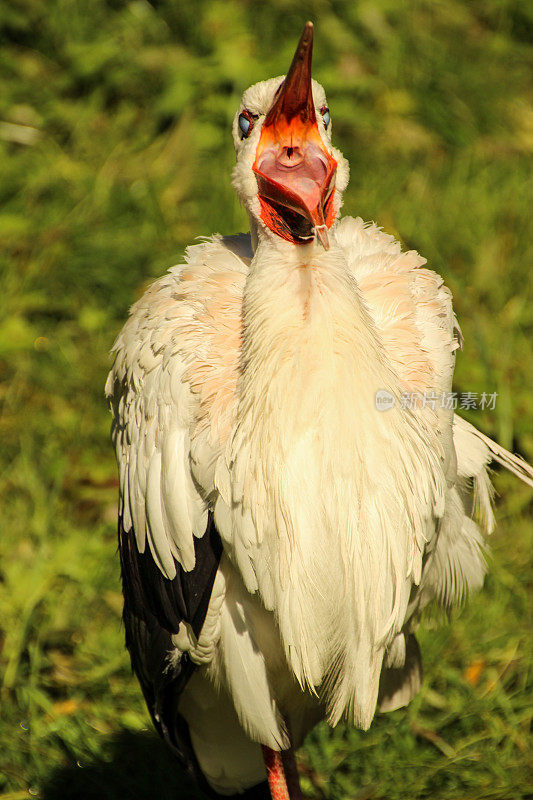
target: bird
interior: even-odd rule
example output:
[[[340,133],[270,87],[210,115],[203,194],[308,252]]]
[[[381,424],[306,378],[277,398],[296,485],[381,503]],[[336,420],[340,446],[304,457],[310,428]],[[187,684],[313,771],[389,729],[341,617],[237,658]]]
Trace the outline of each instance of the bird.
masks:
[[[312,79],[313,24],[307,22],[287,74],[255,84],[245,91],[231,128],[237,158],[231,182],[248,215],[251,230],[247,234],[210,236],[187,248],[185,259],[153,284],[134,306],[113,347],[114,361],[106,386],[119,474],[119,538],[126,644],[156,730],[207,796],[296,800],[302,796],[293,752],[321,719],[334,726],[342,719],[366,731],[376,713],[405,706],[419,690],[423,668],[415,632],[424,608],[433,603],[449,610],[482,585],[486,569],[485,537],[494,525],[488,464],[494,460],[533,487],[533,470],[523,459],[505,450],[456,413],[452,389],[454,362],[463,341],[447,286],[416,251],[409,251],[375,224],[340,214],[349,175],[348,162],[331,141],[332,119],[323,87]]]

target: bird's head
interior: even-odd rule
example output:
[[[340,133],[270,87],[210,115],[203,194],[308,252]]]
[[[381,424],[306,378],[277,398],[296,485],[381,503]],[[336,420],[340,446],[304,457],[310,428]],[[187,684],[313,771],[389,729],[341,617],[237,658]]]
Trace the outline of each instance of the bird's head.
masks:
[[[349,170],[347,162],[339,151],[331,145],[331,118],[323,87],[311,78],[313,26],[309,21],[305,26],[287,75],[255,84],[245,91],[233,124],[233,131],[237,160],[233,175],[233,185],[249,213],[256,221],[264,236],[283,239],[295,245],[309,244],[317,238],[327,250],[329,246],[328,232],[337,217],[348,180]]]

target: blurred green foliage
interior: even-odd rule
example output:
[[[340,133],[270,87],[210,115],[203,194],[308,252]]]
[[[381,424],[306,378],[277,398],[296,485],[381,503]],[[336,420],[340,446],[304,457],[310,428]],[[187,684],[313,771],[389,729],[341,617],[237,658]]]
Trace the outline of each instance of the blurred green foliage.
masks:
[[[193,797],[166,753],[147,732],[147,716],[124,649],[115,536],[116,477],[103,392],[109,349],[132,303],[149,281],[181,258],[183,247],[199,235],[245,229],[246,220],[229,184],[233,160],[230,125],[242,91],[249,83],[285,72],[304,20],[316,23],[314,75],[327,89],[336,140],[352,165],[344,212],[373,220],[423,254],[451,287],[466,343],[455,373],[458,390],[499,392],[495,411],[470,414],[484,431],[533,459],[531,377],[533,308],[530,277],[533,142],[532,61],[533,7],[525,0],[348,1],[158,0],[11,0],[0,6],[0,503],[0,665],[1,669],[0,790],[2,799]],[[428,671],[423,691],[409,709],[378,718],[369,733],[319,727],[300,756],[306,792],[312,798],[496,800],[532,797],[531,726],[532,544],[531,491],[497,474],[500,512],[487,588],[450,625],[424,631],[421,641]]]

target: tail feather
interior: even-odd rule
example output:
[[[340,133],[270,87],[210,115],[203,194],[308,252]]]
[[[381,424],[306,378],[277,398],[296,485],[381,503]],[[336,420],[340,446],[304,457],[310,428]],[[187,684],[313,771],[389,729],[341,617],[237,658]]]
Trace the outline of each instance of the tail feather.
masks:
[[[510,452],[485,435],[464,419],[456,415],[454,419],[454,426],[458,426],[478,439],[487,447],[490,453],[490,457],[525,483],[533,488],[533,467],[521,457]]]

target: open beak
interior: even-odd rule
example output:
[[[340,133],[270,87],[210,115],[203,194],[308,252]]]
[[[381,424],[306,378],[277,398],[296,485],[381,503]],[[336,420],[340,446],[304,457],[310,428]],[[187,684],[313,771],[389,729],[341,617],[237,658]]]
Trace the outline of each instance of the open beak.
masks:
[[[253,168],[258,185],[262,219],[269,228],[282,237],[296,244],[310,242],[316,235],[327,250],[329,246],[327,230],[334,221],[333,199],[337,162],[326,149],[319,133],[312,93],[311,74],[313,35],[313,25],[308,21],[304,28],[289,70],[264,121]]]

